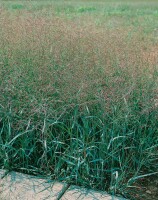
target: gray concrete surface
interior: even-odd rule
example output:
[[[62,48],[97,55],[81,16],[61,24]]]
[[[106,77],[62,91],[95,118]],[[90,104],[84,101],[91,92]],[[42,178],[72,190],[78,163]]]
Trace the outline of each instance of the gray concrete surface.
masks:
[[[51,200],[123,200],[122,198],[112,197],[112,196],[102,192],[99,192],[91,190],[87,190],[87,189],[76,186],[69,186],[65,183],[54,182],[46,179],[40,179],[36,177],[20,173],[15,172],[11,172],[5,176],[4,177],[5,172],[4,170],[0,170],[0,199],[5,200],[46,200],[44,199]]]

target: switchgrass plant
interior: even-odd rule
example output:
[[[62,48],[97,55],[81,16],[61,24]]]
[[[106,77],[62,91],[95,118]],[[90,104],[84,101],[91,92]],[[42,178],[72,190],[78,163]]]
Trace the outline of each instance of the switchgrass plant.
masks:
[[[1,168],[37,175],[48,176],[54,180],[65,181],[69,183],[96,189],[105,190],[113,194],[121,194],[127,197],[134,183],[140,179],[157,173],[157,157],[158,137],[157,108],[158,104],[157,97],[157,54],[158,50],[156,37],[152,31],[145,32],[146,28],[132,24],[124,27],[122,23],[113,16],[111,19],[114,27],[110,27],[108,23],[103,25],[102,17],[98,18],[102,24],[98,25],[91,14],[83,14],[76,19],[72,18],[67,18],[67,14],[60,15],[52,9],[52,15],[47,16],[46,12],[48,8],[42,13],[25,9],[21,12],[22,7],[15,6],[15,1],[12,10],[1,4],[0,15],[0,87],[1,92],[0,99],[0,164]],[[95,9],[89,10],[83,9],[81,13],[95,11]],[[130,17],[131,22],[137,20]],[[154,25],[149,27],[154,31]]]

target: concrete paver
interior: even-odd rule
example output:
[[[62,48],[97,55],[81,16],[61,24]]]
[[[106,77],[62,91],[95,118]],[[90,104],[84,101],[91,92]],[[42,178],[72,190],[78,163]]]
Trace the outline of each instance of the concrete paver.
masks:
[[[55,200],[57,199],[57,197],[62,190],[64,186],[64,184],[55,182],[56,183],[50,183],[46,180],[44,179],[40,179],[27,175],[19,173],[13,172],[12,172],[7,175],[7,176],[0,180],[0,185],[1,197],[7,200],[42,200],[46,199]]]
[[[69,186],[65,183],[53,182],[49,180],[45,179],[40,179],[34,176],[27,175],[22,173],[12,172],[8,174],[3,178],[2,178],[5,173],[5,171],[4,170],[0,170],[0,197],[4,200],[57,200],[124,200],[121,198],[113,197],[105,193],[93,191],[94,190],[88,190],[84,188],[76,186],[72,186],[68,187]],[[66,190],[64,193],[62,191]]]
[[[103,192],[95,192],[97,191],[90,190],[76,186],[71,186],[65,193],[63,197],[62,196],[61,200],[123,200],[123,198],[118,198],[110,195]]]

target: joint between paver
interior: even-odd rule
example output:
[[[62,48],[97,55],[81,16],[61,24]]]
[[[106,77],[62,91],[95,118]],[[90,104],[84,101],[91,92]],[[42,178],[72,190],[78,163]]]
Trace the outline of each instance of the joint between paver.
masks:
[[[61,200],[61,199],[64,195],[71,185],[69,184],[67,184],[62,190],[59,194],[57,198],[57,200]]]

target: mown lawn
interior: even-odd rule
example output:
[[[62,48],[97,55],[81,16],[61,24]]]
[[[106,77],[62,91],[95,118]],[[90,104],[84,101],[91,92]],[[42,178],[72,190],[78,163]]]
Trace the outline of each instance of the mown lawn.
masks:
[[[158,61],[158,1],[96,1],[88,0],[84,1],[66,0],[56,1],[0,1],[0,8],[0,167],[6,169],[19,171],[40,176],[48,176],[54,179],[91,188],[107,191],[113,194],[120,194],[128,198],[143,199],[144,188],[140,184],[151,177],[155,179],[158,171]],[[153,191],[152,195],[154,200],[157,191]]]

